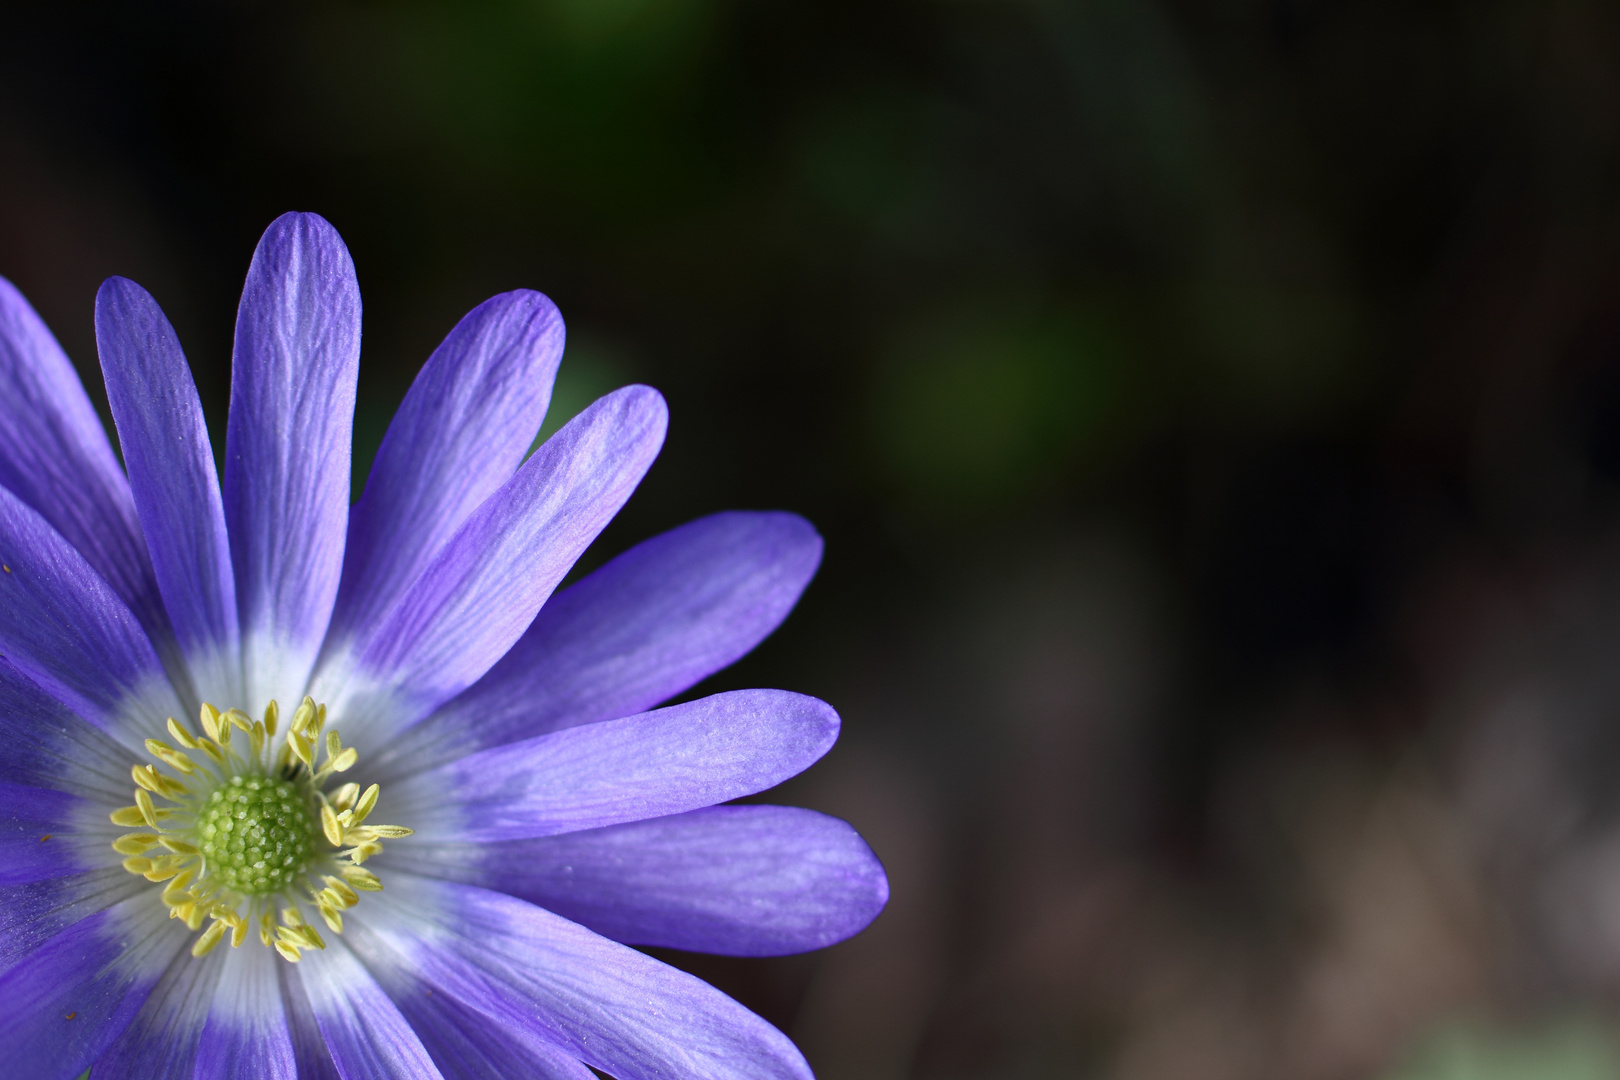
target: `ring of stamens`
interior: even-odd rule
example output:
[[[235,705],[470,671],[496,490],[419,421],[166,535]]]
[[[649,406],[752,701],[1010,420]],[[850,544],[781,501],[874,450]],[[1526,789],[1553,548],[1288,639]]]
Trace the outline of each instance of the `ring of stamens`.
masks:
[[[120,836],[112,845],[128,871],[164,885],[160,895],[171,915],[200,933],[191,950],[194,957],[209,954],[227,935],[233,947],[241,945],[255,924],[261,943],[295,963],[304,949],[326,947],[318,931],[303,917],[302,904],[312,904],[330,930],[342,933],[342,912],[358,903],[360,892],[382,890],[381,881],[361,864],[382,850],[381,840],[411,835],[410,828],[366,823],[380,796],[380,787],[343,783],[328,793],[327,782],[357,764],[357,751],[343,747],[337,730],[326,730],[326,707],[305,696],[277,749],[278,705],[272,699],[258,722],[237,708],[222,712],[207,702],[200,709],[201,737],[171,717],[166,724],[178,747],[154,738],[144,744],[157,762],[132,767],[135,803],[111,813],[113,823],[140,830]],[[317,768],[317,747],[326,752]],[[233,744],[233,730],[246,736]]]

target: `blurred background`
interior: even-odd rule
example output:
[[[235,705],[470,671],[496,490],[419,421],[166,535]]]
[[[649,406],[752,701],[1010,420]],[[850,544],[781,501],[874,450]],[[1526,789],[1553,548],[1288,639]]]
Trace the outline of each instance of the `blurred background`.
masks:
[[[549,429],[607,388],[643,380],[667,395],[673,420],[663,457],[587,564],[691,517],[726,508],[789,508],[814,520],[829,544],[821,574],[783,630],[702,690],[775,684],[828,698],[846,718],[843,740],[823,763],[771,795],[855,822],[890,869],[893,903],[866,934],[818,955],[751,961],[659,954],[710,979],[792,1034],[824,1080],[1091,1077],[1113,1080],[1595,1080],[1620,1076],[1620,281],[1620,7],[1588,0],[382,0],[78,3],[0,3],[0,271],[31,297],[99,396],[91,310],[97,283],[118,272],[151,288],[176,324],[220,436],[236,297],[258,233],[285,209],[320,211],[348,240],[366,301],[355,484],[419,365],[462,313],[497,290],[538,287],[562,306],[570,337]]]

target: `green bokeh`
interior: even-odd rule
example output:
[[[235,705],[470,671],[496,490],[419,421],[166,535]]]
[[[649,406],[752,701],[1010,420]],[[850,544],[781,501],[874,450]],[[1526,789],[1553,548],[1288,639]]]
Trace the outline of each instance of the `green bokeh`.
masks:
[[[1614,1080],[1620,1076],[1620,1047],[1611,1028],[1589,1020],[1571,1019],[1527,1030],[1500,1029],[1473,1022],[1453,1023],[1433,1033],[1396,1069],[1384,1075],[1383,1080]]]

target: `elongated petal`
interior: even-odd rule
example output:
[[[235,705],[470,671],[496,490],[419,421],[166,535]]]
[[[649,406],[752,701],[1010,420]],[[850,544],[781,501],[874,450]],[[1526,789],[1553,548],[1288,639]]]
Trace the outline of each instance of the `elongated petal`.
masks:
[[[186,934],[184,925],[164,918],[161,905],[143,895],[72,924],[0,976],[0,1061],[17,1077],[74,1077],[97,1060],[136,1015],[170,961],[177,955]]]
[[[127,745],[137,742],[144,721],[155,732],[166,715],[178,715],[178,704],[149,640],[126,605],[86,560],[36,513],[0,487],[0,651],[15,668],[82,717]]]
[[[487,1017],[422,983],[406,965],[397,963],[371,970],[399,1007],[447,1080],[486,1080],[490,1078],[522,1077],[526,1080],[594,1080],[595,1074],[581,1062],[554,1046],[530,1028]]]
[[[636,546],[549,600],[524,635],[488,674],[425,721],[382,749],[374,767],[447,758],[573,726],[641,712],[681,692],[749,652],[786,617],[818,566],[823,543],[810,524],[794,514],[727,512],[693,521]]]
[[[388,793],[387,813],[411,822],[424,842],[439,840],[501,841],[557,834],[684,812],[762,791],[802,771],[826,753],[836,739],[840,721],[831,707],[815,698],[773,689],[725,693],[627,718],[565,730],[471,755],[402,782]]]
[[[702,1080],[810,1080],[810,1070],[790,1041],[768,1024],[699,980],[523,901],[490,891],[394,873],[388,884],[388,903],[356,907],[344,937],[373,970],[403,969],[426,987],[497,1023],[517,1027],[622,1080],[647,1080],[676,1076]]]
[[[218,990],[212,1001],[197,1045],[195,1077],[199,1080],[298,1080],[294,1051],[276,966],[282,962],[273,951],[253,945],[218,951],[224,954]]]
[[[0,394],[7,406],[0,410],[0,484],[36,511],[83,555],[155,637],[163,637],[167,623],[128,485],[101,424],[71,364],[39,317],[11,284],[0,277]]]
[[[0,782],[0,866],[0,886],[19,885],[34,881],[77,874],[105,865],[107,860],[92,864],[81,849],[80,838],[73,834],[80,820],[95,809],[86,806],[83,799],[59,791]]]
[[[219,989],[225,954],[220,949],[201,959],[190,956],[187,948],[174,958],[151,991],[136,1016],[93,1066],[92,1075],[98,1080],[192,1080],[197,1073],[199,1040],[209,1011],[209,1003]]]
[[[386,614],[476,507],[508,480],[521,463],[545,414],[563,344],[563,322],[553,303],[540,293],[523,289],[491,298],[464,317],[424,365],[391,423],[370,472],[363,495],[351,511],[343,575],[331,630],[331,640],[346,642]]]
[[[306,951],[297,971],[312,1014],[339,1076],[346,1080],[440,1080],[441,1074],[399,1010],[348,948],[344,939],[333,936],[326,949]]]
[[[739,956],[783,955],[821,948],[845,939],[865,928],[885,906],[889,890],[882,866],[853,828],[839,819],[800,808],[752,805],[712,807],[674,816],[549,837],[484,845],[399,845],[395,862],[427,876],[440,876],[518,896],[619,942]]]
[[[96,331],[110,407],[117,426],[131,488],[156,577],[179,644],[194,665],[217,670],[204,673],[203,696],[235,700],[239,693],[238,616],[223,506],[200,401],[179,341],[155,300],[136,283],[115,276],[104,283],[97,296]],[[208,687],[220,680],[220,670],[238,673],[229,685]]]
[[[35,880],[21,885],[0,887],[0,972],[7,970],[39,948],[56,935],[85,918],[107,910],[138,895],[151,896],[150,884],[115,865],[107,868],[55,878]]]
[[[661,447],[668,417],[662,397],[650,388],[632,385],[598,400],[548,440],[504,486],[482,504],[449,541],[360,651],[350,693],[325,693],[358,746],[411,724],[482,676],[518,638],[568,569],[629,497]],[[350,682],[340,673],[331,676],[341,684]]]
[[[130,752],[77,716],[5,660],[0,660],[0,743],[6,750],[0,757],[0,780],[68,792],[112,805],[123,805],[129,792]]]
[[[360,333],[360,300],[351,259],[336,231],[316,214],[285,214],[272,223],[259,243],[248,273],[237,320],[223,494],[235,578],[250,703],[273,697],[296,701],[301,694],[329,622],[341,570],[349,500],[351,441]]]

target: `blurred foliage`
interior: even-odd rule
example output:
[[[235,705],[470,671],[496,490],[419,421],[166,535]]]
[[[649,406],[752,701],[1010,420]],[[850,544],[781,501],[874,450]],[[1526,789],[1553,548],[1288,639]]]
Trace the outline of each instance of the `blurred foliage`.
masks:
[[[570,338],[545,433],[616,381],[647,381],[671,400],[671,436],[654,472],[587,562],[699,512],[780,505],[807,514],[828,538],[828,560],[803,610],[726,680],[820,692],[850,711],[841,761],[901,760],[938,813],[940,877],[896,869],[896,894],[939,903],[937,952],[868,1034],[895,1061],[982,1062],[976,1075],[1015,1075],[1040,1031],[1111,1031],[1118,986],[1090,1013],[1059,993],[986,992],[1003,1010],[974,1008],[970,974],[1034,917],[1008,900],[1007,851],[1041,868],[1027,892],[1084,875],[1061,861],[1085,846],[1063,833],[1049,866],[1026,850],[1030,820],[1090,836],[1066,801],[1091,745],[1032,780],[1017,765],[1016,699],[1075,681],[1044,738],[1083,740],[1098,688],[1131,664],[1077,659],[1057,631],[1026,649],[1050,664],[1003,680],[972,630],[996,583],[1114,545],[1128,554],[1087,564],[1114,583],[1141,580],[1168,643],[1141,712],[1106,720],[1138,738],[1143,764],[1096,772],[1134,778],[1095,803],[1141,830],[1132,856],[1232,890],[1210,909],[1277,923],[1276,941],[1298,941],[1286,907],[1234,866],[1220,834],[1222,774],[1253,748],[1336,730],[1349,744],[1406,748],[1432,700],[1411,656],[1413,591],[1483,558],[1556,562],[1613,534],[1620,486],[1620,7],[1588,0],[528,0],[135,0],[125,3],[7,3],[0,43],[0,269],[32,298],[87,374],[95,361],[89,302],[101,277],[121,272],[151,287],[180,330],[216,435],[223,431],[234,304],[249,254],[265,222],[291,207],[325,213],[352,246],[367,307],[354,466],[357,485],[415,371],[461,314],[497,290],[539,287],[559,302]],[[1505,1040],[1471,1029],[1437,1039],[1401,1078],[1543,1053],[1545,1076],[1584,1060],[1579,1032]],[[792,1021],[809,976],[791,960],[737,991],[774,1021]],[[1019,628],[1057,592],[1041,585],[1005,617]],[[1093,970],[1090,958],[1043,947],[1068,978]],[[828,1020],[827,1056],[861,1043]],[[1364,1075],[1376,1055],[1319,1075]]]
[[[1473,1023],[1451,1024],[1431,1035],[1410,1055],[1407,1062],[1386,1075],[1386,1080],[1611,1080],[1620,1075],[1620,1047],[1610,1026],[1590,1021],[1570,1020],[1525,1032]]]

